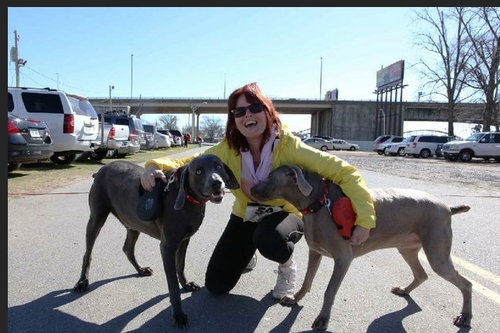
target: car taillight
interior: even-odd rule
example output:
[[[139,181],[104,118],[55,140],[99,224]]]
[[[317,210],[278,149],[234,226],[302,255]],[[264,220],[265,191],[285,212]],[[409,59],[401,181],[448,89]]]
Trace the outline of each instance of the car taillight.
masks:
[[[108,135],[108,139],[114,139],[115,137],[115,129],[113,126],[109,131]]]
[[[17,127],[14,122],[10,119],[8,119],[8,134],[16,134],[20,133],[19,129]]]
[[[414,142],[412,144],[412,148],[416,148],[417,144],[418,143]]]
[[[74,115],[72,114],[65,114],[64,116],[63,133],[74,133]]]

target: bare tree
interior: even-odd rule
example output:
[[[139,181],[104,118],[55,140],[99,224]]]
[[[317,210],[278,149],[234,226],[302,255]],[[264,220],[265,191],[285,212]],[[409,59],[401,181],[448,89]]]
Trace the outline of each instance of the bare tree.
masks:
[[[163,115],[157,118],[158,128],[165,129],[177,129],[178,131],[177,121],[178,123],[178,117],[174,115]]]
[[[425,27],[431,28],[422,30],[415,33],[415,45],[433,55],[424,59],[420,58],[415,66],[423,78],[423,88],[430,91],[427,95],[434,94],[444,96],[447,101],[448,135],[454,135],[453,121],[456,104],[471,96],[462,97],[467,79],[469,75],[467,64],[471,56],[470,46],[467,42],[467,35],[462,21],[457,19],[455,12],[452,8],[436,9],[423,8],[414,11],[416,16],[414,21]],[[455,9],[460,12],[461,8]]]
[[[206,138],[208,142],[215,142],[215,138],[220,138],[224,136],[225,127],[221,119],[217,117],[203,117],[201,123],[200,130],[200,134]]]
[[[483,129],[489,130],[491,125],[495,125],[497,131],[500,127],[499,104],[499,91],[500,73],[499,69],[500,65],[500,9],[497,7],[468,7],[463,11],[456,9],[457,18],[461,21],[468,36],[468,40],[474,52],[468,64],[471,74],[470,79],[466,82],[470,87],[482,92],[484,100],[485,106],[483,118]]]

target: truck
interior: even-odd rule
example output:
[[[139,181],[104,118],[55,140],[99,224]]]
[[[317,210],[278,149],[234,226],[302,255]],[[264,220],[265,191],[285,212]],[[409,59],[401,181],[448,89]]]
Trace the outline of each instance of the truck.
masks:
[[[445,159],[454,161],[458,159],[463,162],[470,162],[474,158],[481,158],[486,161],[493,159],[500,163],[500,132],[479,132],[471,135],[463,141],[451,141],[443,144],[443,155]]]
[[[90,159],[95,161],[99,161],[106,157],[122,158],[129,154],[137,153],[140,149],[140,146],[137,141],[136,135],[130,135],[129,127],[127,125],[113,124],[105,119],[103,123],[100,117],[99,126],[99,130],[97,138],[94,144],[96,148],[92,151],[82,153],[77,160],[81,162],[87,159]]]

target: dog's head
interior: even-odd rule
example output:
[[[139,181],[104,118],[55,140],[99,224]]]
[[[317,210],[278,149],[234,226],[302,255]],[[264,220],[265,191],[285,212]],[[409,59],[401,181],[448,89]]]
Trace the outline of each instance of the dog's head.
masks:
[[[251,195],[258,200],[262,202],[276,199],[283,198],[293,203],[299,198],[296,194],[298,188],[302,197],[308,197],[313,189],[309,182],[305,178],[303,170],[297,166],[289,164],[280,166],[272,171],[264,181],[254,186],[250,189]]]
[[[203,154],[196,157],[188,164],[180,168],[180,189],[173,209],[180,210],[184,205],[187,195],[191,196],[200,203],[205,203],[208,201],[215,203],[221,203],[223,199],[225,189],[239,189],[239,184],[233,173],[226,164],[223,163],[216,155],[208,154]]]

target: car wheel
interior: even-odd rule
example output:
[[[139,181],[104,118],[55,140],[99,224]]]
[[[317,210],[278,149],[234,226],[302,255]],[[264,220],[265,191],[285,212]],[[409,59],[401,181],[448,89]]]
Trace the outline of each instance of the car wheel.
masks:
[[[69,154],[67,155],[52,155],[50,158],[51,161],[56,164],[65,165],[71,164],[76,158],[76,154]]]
[[[402,157],[405,156],[405,149],[403,148],[399,148],[397,154],[397,155]]]
[[[322,146],[320,149],[323,151],[328,151],[328,147],[326,146]]]
[[[461,151],[459,155],[459,159],[463,162],[469,162],[471,161],[473,156],[473,152],[470,150],[466,149],[466,150]]]
[[[91,159],[91,160],[96,161],[100,161],[104,158],[106,157],[108,150],[107,148],[96,148],[98,149],[94,150],[94,154],[92,154]]]
[[[21,164],[19,163],[8,163],[8,172],[11,172],[16,170],[19,169],[19,168]]]
[[[378,154],[380,155],[384,155],[385,154],[385,150],[386,149],[377,151]]]
[[[426,149],[423,149],[420,153],[420,157],[425,158],[429,158],[427,157],[431,156],[431,154],[430,150]]]
[[[357,149],[354,147],[350,147],[349,151],[350,149],[350,151],[354,151]]]

